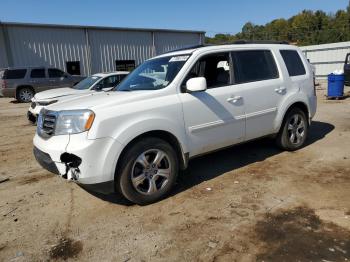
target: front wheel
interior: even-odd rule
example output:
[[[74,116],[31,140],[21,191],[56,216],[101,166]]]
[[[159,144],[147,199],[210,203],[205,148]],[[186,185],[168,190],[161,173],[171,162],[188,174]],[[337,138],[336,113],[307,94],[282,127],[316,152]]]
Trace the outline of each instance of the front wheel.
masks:
[[[278,135],[276,139],[278,146],[285,150],[292,151],[299,149],[303,146],[306,140],[308,132],[309,125],[305,113],[301,109],[297,108],[292,108],[287,114],[284,119],[280,130]]]
[[[141,205],[149,204],[157,201],[165,197],[169,192],[176,181],[178,170],[178,161],[176,153],[169,143],[161,139],[151,137],[140,140],[128,148],[121,160],[116,176],[116,186],[119,192],[126,198],[132,202]]]

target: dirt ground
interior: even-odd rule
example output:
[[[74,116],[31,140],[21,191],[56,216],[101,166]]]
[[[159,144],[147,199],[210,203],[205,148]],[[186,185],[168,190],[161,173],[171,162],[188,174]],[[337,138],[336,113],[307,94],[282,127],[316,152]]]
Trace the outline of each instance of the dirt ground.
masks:
[[[59,260],[104,261],[341,261],[350,261],[350,98],[338,101],[324,100],[324,90],[318,90],[319,105],[317,114],[311,127],[307,146],[296,152],[283,152],[277,149],[269,139],[265,139],[238,146],[192,160],[187,171],[181,174],[175,189],[170,197],[158,203],[143,207],[130,204],[118,196],[93,194],[42,169],[35,160],[32,153],[32,143],[35,127],[28,123],[25,116],[29,104],[17,104],[6,98],[0,98],[0,179],[8,177],[8,181],[0,183],[0,261],[36,261]]]

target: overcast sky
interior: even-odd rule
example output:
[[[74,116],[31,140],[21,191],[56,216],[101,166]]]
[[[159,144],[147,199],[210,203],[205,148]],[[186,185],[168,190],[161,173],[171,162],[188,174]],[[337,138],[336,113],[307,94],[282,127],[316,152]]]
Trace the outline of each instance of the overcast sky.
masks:
[[[125,0],[121,1],[113,0],[100,1],[66,0],[49,1],[37,0],[0,0],[0,20],[3,21],[85,25],[90,25],[124,27],[133,27],[205,30],[209,36],[218,33],[235,33],[241,30],[244,23],[250,21],[256,24],[263,24],[277,18],[287,18],[305,9],[315,10],[320,9],[326,12],[334,12],[339,9],[345,9],[350,0],[246,0],[242,1],[230,0],[150,0],[145,1],[139,0]]]

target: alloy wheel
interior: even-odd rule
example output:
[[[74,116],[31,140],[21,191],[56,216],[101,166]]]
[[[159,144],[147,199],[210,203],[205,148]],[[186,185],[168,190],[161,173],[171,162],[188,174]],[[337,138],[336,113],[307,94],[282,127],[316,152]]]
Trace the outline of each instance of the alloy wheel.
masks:
[[[131,172],[131,180],[134,187],[139,193],[147,195],[151,195],[157,192],[163,188],[168,182],[169,178],[171,174],[171,165],[169,157],[164,151],[157,149],[151,149],[142,153],[138,156],[134,162]]]
[[[21,100],[22,101],[27,102],[31,101],[32,97],[33,99],[33,94],[31,90],[27,89],[24,89],[20,90],[19,96]]]
[[[305,135],[305,123],[303,117],[299,114],[294,114],[290,119],[288,123],[288,127],[287,128],[288,132],[288,136],[289,140],[292,144],[296,145],[300,144],[303,140]]]

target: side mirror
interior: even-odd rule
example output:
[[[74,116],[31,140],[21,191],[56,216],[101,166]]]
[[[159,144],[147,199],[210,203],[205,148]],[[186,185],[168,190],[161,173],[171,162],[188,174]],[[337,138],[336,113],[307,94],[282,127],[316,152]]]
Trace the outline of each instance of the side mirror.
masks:
[[[96,91],[101,91],[103,89],[103,85],[99,83],[97,84],[96,85],[94,88]]]
[[[197,77],[189,79],[186,83],[186,90],[190,92],[198,92],[205,91],[207,88],[207,83],[205,78],[203,77]]]

